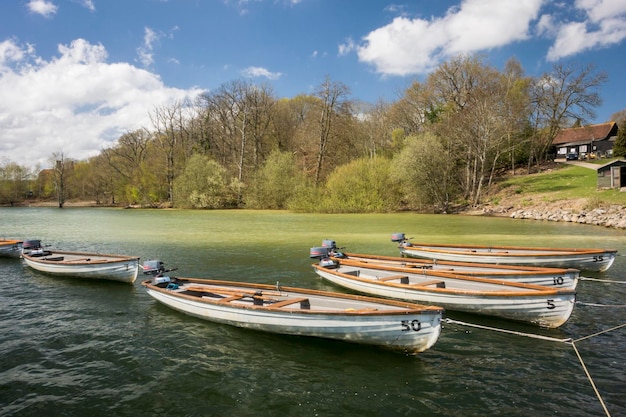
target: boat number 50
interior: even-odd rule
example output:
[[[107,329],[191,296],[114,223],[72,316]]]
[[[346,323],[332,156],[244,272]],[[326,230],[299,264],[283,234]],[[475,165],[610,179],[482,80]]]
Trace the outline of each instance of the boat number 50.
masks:
[[[403,320],[401,321],[402,331],[420,331],[421,329],[421,324],[419,320],[416,319],[411,321],[407,320]]]

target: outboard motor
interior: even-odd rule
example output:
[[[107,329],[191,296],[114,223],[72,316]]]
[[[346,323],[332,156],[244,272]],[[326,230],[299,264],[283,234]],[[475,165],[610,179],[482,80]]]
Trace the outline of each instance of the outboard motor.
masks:
[[[312,247],[310,250],[310,258],[319,259],[325,258],[329,257],[330,253],[330,252],[329,248],[325,247]]]
[[[42,249],[41,242],[40,240],[25,240],[22,245],[22,249],[23,253],[28,254],[30,254],[32,251]]]
[[[339,264],[331,259],[330,257],[331,252],[329,248],[325,247],[314,247],[310,249],[310,258],[320,259],[319,265],[326,268],[336,268]]]
[[[393,233],[391,237],[391,241],[400,244],[397,246],[404,246],[402,247],[411,246],[411,244],[406,237],[404,233]]]
[[[164,263],[159,260],[148,260],[143,263],[143,273],[146,275],[153,275],[151,282],[154,285],[162,287],[166,287],[170,288],[170,282],[173,280],[168,276],[164,276],[164,273],[175,270],[178,268],[169,269],[165,269]]]
[[[403,233],[393,233],[391,236],[391,241],[394,242],[399,243],[405,240],[405,234]]]
[[[329,250],[329,256],[338,257],[342,258],[346,256],[339,250],[344,248],[338,248],[336,245],[336,241],[334,240],[330,240],[326,239],[322,241],[322,247],[330,249]]]
[[[22,254],[29,255],[33,257],[38,257],[47,256],[51,254],[51,252],[43,249],[43,247],[41,244],[41,240],[27,240],[22,243]]]

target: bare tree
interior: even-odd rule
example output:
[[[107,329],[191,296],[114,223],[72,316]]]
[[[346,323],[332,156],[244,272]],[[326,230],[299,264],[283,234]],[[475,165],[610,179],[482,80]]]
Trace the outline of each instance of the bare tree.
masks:
[[[63,208],[68,196],[68,183],[73,165],[73,161],[67,158],[62,150],[52,153],[50,160],[53,167],[54,181],[58,204],[58,208]]]
[[[608,79],[605,72],[596,72],[593,64],[582,67],[573,64],[567,65],[560,63],[554,65],[552,72],[543,75],[534,81],[530,89],[530,94],[532,106],[531,121],[534,133],[529,161],[529,171],[533,158],[537,163],[547,158],[549,150],[554,139],[560,130],[578,119],[584,124],[596,116],[595,109],[602,101],[597,89]]]
[[[168,201],[173,205],[173,183],[178,170],[182,169],[187,158],[191,156],[192,152],[192,143],[188,127],[189,111],[188,103],[181,101],[177,101],[168,107],[166,106],[157,107],[150,115],[151,122],[156,131],[156,142],[164,152],[166,177],[168,192]]]
[[[322,171],[325,161],[328,155],[328,151],[332,141],[335,136],[335,122],[341,113],[350,113],[349,108],[352,104],[346,99],[350,93],[349,89],[345,84],[338,82],[331,82],[330,77],[326,77],[325,81],[319,86],[315,94],[321,100],[318,127],[318,144],[317,161],[315,171],[315,186],[319,185]]]

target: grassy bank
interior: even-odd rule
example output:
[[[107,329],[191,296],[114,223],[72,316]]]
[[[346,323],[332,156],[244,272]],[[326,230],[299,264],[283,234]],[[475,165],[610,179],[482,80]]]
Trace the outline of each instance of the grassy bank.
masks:
[[[486,205],[507,210],[541,206],[566,205],[574,209],[591,209],[604,206],[619,205],[626,206],[626,193],[615,189],[607,190],[597,190],[597,170],[581,166],[569,164],[556,164],[539,173],[527,175],[520,175],[510,176],[499,183],[486,200]],[[602,161],[597,164],[600,165],[608,161]]]

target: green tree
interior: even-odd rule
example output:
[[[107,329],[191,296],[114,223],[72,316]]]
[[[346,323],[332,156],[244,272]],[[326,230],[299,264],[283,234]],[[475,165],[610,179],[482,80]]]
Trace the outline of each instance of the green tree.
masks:
[[[626,118],[624,118],[619,126],[621,126],[619,129],[618,134],[613,147],[613,157],[626,157]]]
[[[29,181],[31,177],[31,173],[28,169],[13,162],[5,161],[0,165],[0,203],[7,203],[11,205],[24,201],[27,197],[29,193]]]
[[[446,141],[442,141],[433,134],[426,133],[418,136],[411,136],[407,138],[403,150],[393,159],[393,178],[399,185],[404,203],[409,208],[424,209],[431,206],[442,212],[448,212],[453,201],[459,198],[462,193],[459,183],[458,175],[462,172],[455,163],[451,149],[445,146]]]
[[[232,207],[237,200],[237,184],[229,183],[225,169],[216,162],[202,155],[195,154],[188,161],[183,171],[174,181],[174,189],[176,198],[175,205],[179,207],[198,208],[207,208],[214,209],[219,208]]]
[[[290,200],[296,193],[301,188],[305,187],[306,179],[303,173],[298,170],[293,153],[277,151],[272,152],[259,172],[256,178],[253,182],[246,195],[246,199],[247,207],[253,208],[276,209],[287,209]]]
[[[391,180],[391,160],[383,157],[370,158],[364,157],[353,161],[337,168],[331,173],[324,187],[323,197],[320,206],[320,211],[349,213],[364,212],[386,212],[394,210],[398,207],[398,191]]]

